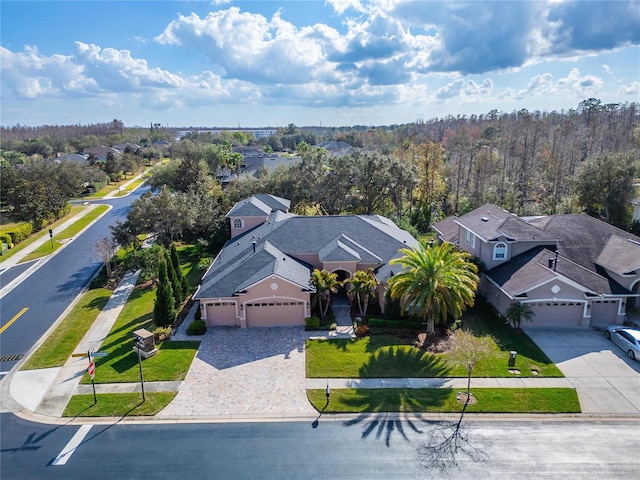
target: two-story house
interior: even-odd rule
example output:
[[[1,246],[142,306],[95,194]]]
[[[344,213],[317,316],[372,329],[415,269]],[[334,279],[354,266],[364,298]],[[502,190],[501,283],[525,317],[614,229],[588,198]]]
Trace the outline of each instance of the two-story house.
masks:
[[[640,305],[640,238],[587,215],[558,215],[526,218],[517,216],[488,203],[460,217],[450,217],[432,226],[442,241],[448,241],[480,259],[485,267],[478,291],[502,315],[513,302],[529,303],[534,313],[533,326],[588,326],[624,323],[627,310]]]

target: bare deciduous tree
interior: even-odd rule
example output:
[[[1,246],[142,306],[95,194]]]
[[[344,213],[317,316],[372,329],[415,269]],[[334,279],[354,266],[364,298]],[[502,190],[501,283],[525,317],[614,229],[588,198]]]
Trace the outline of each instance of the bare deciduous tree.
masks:
[[[112,276],[111,260],[117,251],[118,245],[114,238],[111,236],[105,236],[97,241],[94,247],[95,251],[103,262],[105,266],[107,273],[108,277]]]

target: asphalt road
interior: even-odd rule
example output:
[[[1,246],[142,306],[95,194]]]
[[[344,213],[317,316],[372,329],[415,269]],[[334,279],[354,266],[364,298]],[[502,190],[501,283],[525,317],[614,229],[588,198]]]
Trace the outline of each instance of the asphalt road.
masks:
[[[112,209],[98,221],[49,259],[37,270],[0,300],[0,319],[2,327],[14,320],[0,335],[0,372],[7,373],[48,329],[67,308],[100,267],[101,263],[94,251],[94,246],[98,240],[110,234],[109,226],[120,220],[124,220],[132,201],[149,189],[142,188],[125,197],[103,200],[94,202],[112,205]],[[0,283],[5,285],[27,268],[23,265],[18,265],[1,272]]]
[[[528,479],[562,478],[566,480],[590,478],[638,479],[640,465],[634,454],[639,451],[638,422],[606,422],[463,422],[464,438],[458,439],[458,450],[427,447],[430,438],[441,439],[438,433],[444,424],[416,421],[365,418],[352,422],[318,420],[317,429],[309,422],[208,424],[119,424],[86,426],[77,440],[78,447],[71,454],[60,455],[69,450],[68,443],[80,430],[79,426],[53,426],[31,423],[3,413],[0,461],[0,475],[3,480],[48,479],[199,479],[326,479],[487,478]]]

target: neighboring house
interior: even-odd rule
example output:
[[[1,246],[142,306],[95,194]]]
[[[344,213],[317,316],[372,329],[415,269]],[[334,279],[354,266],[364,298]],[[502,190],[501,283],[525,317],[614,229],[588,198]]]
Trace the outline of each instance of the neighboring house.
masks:
[[[346,155],[351,153],[356,150],[349,144],[345,142],[331,141],[325,141],[320,143],[315,147],[323,148],[327,151],[330,156],[338,157]]]
[[[159,140],[151,143],[151,148],[156,148],[162,150],[168,150],[171,146],[171,142],[168,141],[163,139],[164,140]]]
[[[289,213],[290,201],[264,193],[239,202],[226,214],[231,223],[231,237],[205,274],[194,298],[200,302],[201,316],[208,326],[234,326],[238,327],[304,325],[304,318],[311,314],[311,297],[315,290],[309,280],[314,268],[324,269],[337,274],[339,280],[350,279],[356,270],[372,269],[380,285],[378,290],[381,307],[387,280],[401,268],[388,265],[391,259],[400,256],[399,249],[406,247],[415,247],[418,243],[409,233],[399,228],[390,220],[381,216],[346,215],[334,216],[299,216]]]
[[[124,154],[128,147],[130,151],[129,152],[134,153],[141,149],[141,146],[131,143],[127,142],[122,144],[112,145],[112,149],[113,148]]]
[[[60,162],[67,161],[80,164],[86,164],[89,156],[75,153],[67,153],[58,156],[53,160],[56,162]]]
[[[512,302],[528,303],[534,312],[533,326],[591,326],[623,323],[628,310],[640,305],[640,238],[587,215],[559,215],[524,218],[488,204],[460,217],[451,217],[433,226],[441,241],[447,241],[478,257],[486,268],[479,286],[480,293],[503,315]]]
[[[120,151],[112,147],[99,146],[101,147],[84,148],[83,153],[85,156],[93,155],[100,161],[106,161],[108,153],[111,153],[114,157],[122,155]]]

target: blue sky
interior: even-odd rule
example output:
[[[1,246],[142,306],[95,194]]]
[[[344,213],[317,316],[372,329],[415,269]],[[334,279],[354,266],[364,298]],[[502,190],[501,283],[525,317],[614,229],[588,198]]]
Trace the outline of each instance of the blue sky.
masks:
[[[552,111],[574,108],[584,99],[594,97],[605,103],[640,102],[640,1],[418,1],[414,0],[168,1],[0,1],[0,121],[1,125],[82,124],[122,119],[126,126],[140,125],[258,127],[288,125],[388,125],[450,115],[486,113],[494,109],[505,112],[523,109]]]

